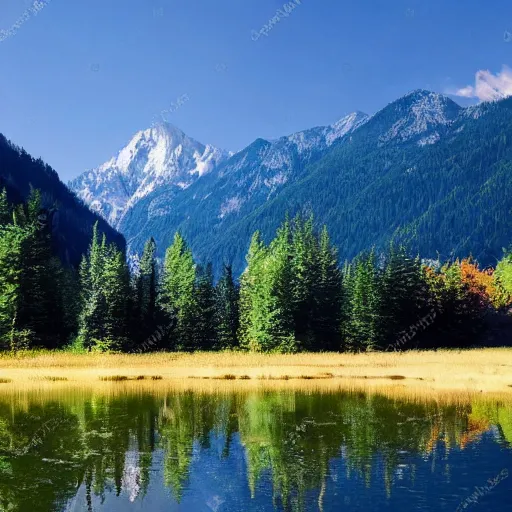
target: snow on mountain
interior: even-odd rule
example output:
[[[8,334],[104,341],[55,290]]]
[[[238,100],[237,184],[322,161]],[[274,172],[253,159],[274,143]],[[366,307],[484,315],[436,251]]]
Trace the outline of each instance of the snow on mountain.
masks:
[[[70,186],[84,202],[109,221],[111,225],[118,226],[124,213],[141,199],[161,186],[187,188],[196,180],[208,173],[216,166],[230,157],[232,154],[210,145],[204,145],[187,136],[179,129],[167,123],[161,123],[143,131],[139,131],[118,154],[100,167],[86,172],[71,182]]]
[[[326,144],[329,146],[349,133],[352,132],[368,121],[369,117],[367,114],[358,111],[348,115],[326,128]]]
[[[366,122],[368,116],[360,112],[354,112],[344,117],[332,125],[314,128],[299,132],[270,141],[259,139],[222,165],[217,172],[219,177],[231,177],[229,186],[222,187],[225,191],[219,209],[218,218],[224,218],[230,214],[239,213],[243,204],[248,203],[249,199],[255,196],[259,196],[262,203],[292,179],[298,177],[302,168],[307,164],[317,160],[331,146]],[[220,194],[216,194],[216,199],[219,200]]]
[[[230,159],[233,154],[209,145],[204,145],[190,138],[177,128],[167,123],[160,124],[146,130],[138,132],[117,155],[99,167],[83,174],[71,182],[70,186],[82,200],[116,227],[123,228],[123,219],[127,211],[134,208],[143,198],[161,196],[153,201],[147,211],[148,215],[165,216],[170,206],[162,204],[170,196],[161,193],[170,189],[184,191],[199,179],[208,174],[214,169],[218,169],[217,179],[227,174],[239,175],[235,189],[240,189],[244,192],[241,196],[234,190],[225,192],[234,193],[227,197],[220,208],[220,217],[237,212],[249,196],[267,189],[266,196],[287,182],[299,160],[309,161],[369,119],[366,114],[355,112],[344,117],[332,125],[314,128],[283,137],[271,142],[260,139],[255,142],[259,149],[253,153],[253,144],[239,153],[240,158]]]
[[[392,125],[379,139],[380,144],[391,142],[407,142],[413,139],[418,139],[418,145],[433,144],[441,138],[440,132],[458,118],[462,108],[446,96],[425,90],[416,90],[394,102],[382,111],[393,110],[397,120]]]
[[[312,150],[326,149],[349,133],[353,131],[366,122],[369,117],[365,114],[361,112],[354,112],[345,116],[333,124],[328,126],[315,128],[295,133],[287,137],[283,137],[275,141],[278,145],[284,143],[288,142],[294,145],[295,149],[299,155]],[[272,151],[273,147],[268,150]]]

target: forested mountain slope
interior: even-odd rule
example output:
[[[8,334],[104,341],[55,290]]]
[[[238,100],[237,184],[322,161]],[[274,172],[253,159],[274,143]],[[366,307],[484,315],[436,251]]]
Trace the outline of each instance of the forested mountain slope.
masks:
[[[28,198],[31,188],[40,190],[46,217],[41,218],[51,223],[55,251],[63,261],[74,264],[78,264],[82,254],[86,252],[91,236],[93,226],[95,222],[99,221],[99,230],[107,235],[108,239],[123,248],[125,244],[123,236],[113,229],[98,215],[94,213],[63,184],[54,170],[40,159],[34,159],[23,149],[17,147],[0,134],[0,187],[6,187],[10,201],[20,202]]]
[[[395,104],[386,108],[353,134],[350,143],[336,147],[310,169],[305,178],[284,190],[280,196],[225,235],[219,245],[229,248],[238,237],[237,232],[250,231],[260,226],[259,219],[266,219],[265,232],[272,229],[285,212],[292,214],[306,207],[314,211],[321,221],[330,226],[334,243],[339,247],[341,258],[350,258],[372,245],[381,246],[393,238],[406,241],[424,257],[436,257],[439,251],[442,258],[461,256],[470,253],[484,264],[494,263],[502,254],[502,248],[509,244],[512,222],[512,98],[497,103],[485,104],[475,109],[463,110],[449,125],[443,126],[443,134],[434,142],[423,144],[415,137],[405,142],[394,139],[383,141],[374,125],[394,125]]]
[[[415,92],[387,106],[352,133],[327,150],[319,160],[303,167],[297,178],[251,211],[235,217],[229,225],[220,223],[202,201],[195,210],[182,203],[176,204],[175,226],[188,238],[196,254],[203,259],[231,261],[238,272],[243,269],[248,236],[258,229],[268,240],[285,214],[314,212],[317,221],[329,225],[334,243],[340,248],[340,259],[350,259],[364,249],[384,246],[391,238],[406,241],[424,257],[437,257],[438,253],[444,258],[472,254],[484,264],[494,263],[510,240],[512,199],[510,191],[512,144],[512,99],[464,109],[445,97],[424,91]],[[195,194],[201,184],[197,183],[187,194]]]
[[[126,237],[132,251],[140,252],[146,240],[151,236],[156,239],[160,256],[171,242],[178,226],[184,222],[202,233],[204,241],[225,230],[240,218],[249,214],[277,194],[281,189],[299,178],[309,164],[319,159],[327,149],[364,123],[368,116],[355,112],[328,126],[318,127],[270,141],[259,139],[235,155],[198,143],[173,126],[165,123],[137,134],[128,145],[119,152],[118,156],[97,169],[86,173],[69,183],[73,190],[96,211],[112,222]]]
[[[341,260],[350,259],[363,250],[373,246],[383,247],[392,239],[405,241],[424,258],[447,258],[472,254],[484,264],[494,263],[510,240],[512,199],[510,189],[512,118],[512,98],[465,109],[445,96],[427,91],[417,90],[391,103],[371,117],[356,112],[330,126],[314,128],[272,141],[259,139],[233,156],[216,160],[201,174],[190,171],[196,177],[181,185],[163,179],[124,210],[116,225],[126,237],[132,251],[140,252],[146,239],[154,236],[160,257],[171,243],[175,231],[181,231],[199,261],[213,261],[217,271],[223,262],[232,263],[236,274],[244,269],[248,241],[254,231],[259,230],[265,240],[269,240],[284,216],[313,212],[318,223],[329,225],[334,244],[339,247]],[[76,186],[82,179],[75,182],[75,190],[94,207],[96,198]],[[98,171],[93,177],[99,184],[104,176]]]

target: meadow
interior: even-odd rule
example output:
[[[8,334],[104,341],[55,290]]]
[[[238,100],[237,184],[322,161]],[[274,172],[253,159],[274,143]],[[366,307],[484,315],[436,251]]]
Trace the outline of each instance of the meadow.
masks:
[[[488,348],[482,349],[394,352],[390,353],[374,352],[356,354],[340,353],[262,354],[230,351],[220,352],[121,354],[90,353],[76,354],[59,351],[30,351],[13,354],[4,353],[0,357],[0,389],[27,388],[44,388],[60,386],[127,386],[132,385],[158,387],[198,388],[226,386],[244,389],[265,386],[305,387],[310,383],[316,388],[352,388],[364,390],[390,388],[423,393],[438,391],[461,393],[487,393],[512,394],[512,348]]]

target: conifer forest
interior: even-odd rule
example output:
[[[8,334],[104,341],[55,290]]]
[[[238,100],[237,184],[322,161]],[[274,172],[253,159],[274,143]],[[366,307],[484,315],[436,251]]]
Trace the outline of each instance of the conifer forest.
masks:
[[[124,249],[110,242],[95,224],[88,249],[77,269],[54,255],[51,228],[38,191],[34,189],[26,202],[12,206],[4,190],[0,197],[0,330],[2,350],[9,351],[37,348],[115,352],[185,351],[234,349],[263,352],[406,350],[412,348],[460,347],[476,346],[486,334],[493,319],[505,314],[512,301],[512,253],[506,251],[495,268],[482,268],[470,257],[448,261],[426,261],[403,246],[390,244],[385,251],[369,250],[347,262],[331,242],[327,226],[317,226],[313,217],[286,218],[271,241],[266,244],[258,231],[253,234],[246,257],[246,269],[237,277],[228,262],[224,262],[220,275],[216,276],[211,263],[198,263],[182,235],[177,233],[162,262],[158,259],[155,240],[148,240],[140,257],[127,258]]]

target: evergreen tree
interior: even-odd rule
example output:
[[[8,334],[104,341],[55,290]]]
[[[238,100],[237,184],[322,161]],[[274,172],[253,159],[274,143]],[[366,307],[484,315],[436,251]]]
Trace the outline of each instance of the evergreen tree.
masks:
[[[81,302],[81,309],[79,323],[79,335],[86,349],[115,350],[126,348],[128,331],[129,299],[130,293],[129,274],[124,255],[115,245],[108,246],[104,233],[100,243],[97,222],[93,229],[93,235],[88,255],[83,258],[80,268]]]
[[[301,217],[297,217],[293,222],[291,259],[292,273],[292,292],[294,316],[295,338],[300,349],[314,350],[317,342],[314,324],[315,320],[316,304],[315,288],[318,283],[320,270],[318,241],[314,234],[313,217],[304,222]]]
[[[238,344],[238,331],[240,322],[239,315],[239,290],[234,280],[231,265],[224,265],[222,274],[217,284],[215,293],[216,307],[217,341],[219,349],[227,349],[236,347]]]
[[[21,280],[23,269],[23,247],[29,235],[28,229],[15,225],[0,226],[0,334],[1,348],[8,349],[28,348],[31,333],[21,332],[18,314],[21,302]]]
[[[21,299],[18,314],[18,323],[32,333],[32,346],[43,346],[49,348],[56,348],[64,344],[62,322],[64,315],[59,299],[59,280],[62,270],[60,261],[53,257],[51,243],[51,227],[48,222],[41,222],[45,217],[40,192],[33,189],[27,203],[18,207],[18,221],[27,228],[29,235],[25,238],[22,251],[23,269],[20,280],[20,287]]]
[[[263,282],[261,278],[263,271],[263,266],[267,253],[267,249],[264,244],[258,231],[253,234],[246,258],[247,266],[240,280],[240,324],[238,337],[243,348],[250,350],[256,350],[260,347],[257,341],[257,336],[260,325],[260,313],[258,307]]]
[[[195,297],[194,344],[194,348],[205,350],[211,350],[217,346],[216,304],[215,290],[213,282],[213,274],[212,265],[209,264],[204,268],[200,266],[197,269],[197,275],[194,293]]]
[[[8,201],[6,189],[5,188],[0,191],[0,226],[6,225],[12,223],[12,211],[11,206]]]
[[[93,347],[95,340],[99,340],[105,338],[106,334],[104,327],[104,312],[106,307],[104,295],[102,291],[104,287],[103,265],[106,257],[106,244],[105,237],[100,243],[97,223],[94,224],[91,243],[89,248],[88,255],[83,257],[80,267],[81,310],[79,324],[79,334],[85,348],[90,349]]]
[[[156,243],[152,237],[146,243],[138,267],[138,273],[135,280],[136,294],[136,325],[133,326],[133,330],[140,333],[138,337],[143,341],[153,334],[157,328],[158,317],[157,304],[157,284],[158,280],[156,258]]]
[[[381,324],[380,317],[380,310],[382,298],[380,291],[380,276],[376,264],[376,257],[373,250],[369,253],[358,257],[349,273],[350,277],[350,314],[345,331],[346,337],[345,344],[349,349],[358,351],[378,348],[380,340],[379,329]]]
[[[313,281],[314,299],[315,297],[312,323],[315,336],[315,350],[339,350],[341,341],[342,301],[342,278],[338,263],[336,249],[332,246],[326,225],[320,234],[318,260],[318,277]]]
[[[401,334],[407,331],[427,313],[429,295],[427,286],[423,278],[423,272],[420,260],[411,258],[404,246],[397,247],[390,243],[383,265],[381,284],[381,292],[382,300],[380,306],[380,324],[378,328],[381,340],[381,349],[389,345],[395,345]],[[419,342],[418,332],[414,334],[414,343]],[[402,344],[400,348],[409,348]]]
[[[194,296],[196,272],[192,254],[181,234],[176,233],[173,244],[166,250],[159,301],[168,325],[173,327],[173,344],[175,349],[194,350],[194,319],[195,305]]]
[[[241,344],[251,350],[260,351],[294,351],[298,348],[294,334],[294,313],[291,233],[289,223],[287,220],[279,230],[276,237],[267,249],[262,243],[257,232],[253,237],[247,258],[248,266],[241,280],[241,321],[240,336]]]
[[[107,305],[103,314],[104,332],[104,336],[103,342],[108,349],[114,349],[128,348],[129,344],[128,339],[128,317],[130,309],[129,299],[130,295],[130,277],[124,254],[112,243],[106,251],[105,258],[103,265],[103,287],[102,291],[104,296],[103,302]]]

